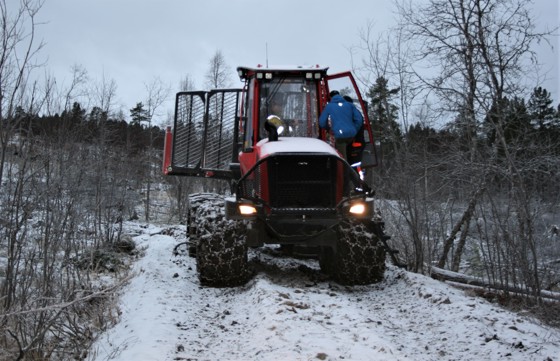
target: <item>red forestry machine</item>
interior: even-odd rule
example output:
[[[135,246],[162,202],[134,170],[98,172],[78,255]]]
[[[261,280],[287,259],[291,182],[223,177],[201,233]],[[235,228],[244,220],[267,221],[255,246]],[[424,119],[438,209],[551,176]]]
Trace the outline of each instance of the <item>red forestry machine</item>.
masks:
[[[251,276],[248,259],[248,249],[273,244],[284,250],[317,257],[322,271],[340,283],[350,285],[375,283],[382,279],[385,271],[386,241],[382,221],[374,208],[373,193],[363,179],[364,172],[378,164],[371,126],[365,105],[351,72],[327,75],[328,68],[316,66],[282,67],[237,67],[238,74],[245,86],[240,89],[180,92],[176,97],[174,127],[166,132],[163,174],[222,179],[231,182],[231,196],[209,193],[197,193],[189,195],[188,214],[189,255],[196,257],[199,279],[202,285],[220,287],[238,286],[247,282]],[[363,129],[348,150],[347,159],[343,159],[333,146],[332,135],[318,127],[318,117],[328,101],[329,92],[336,89],[351,97],[364,117]]]

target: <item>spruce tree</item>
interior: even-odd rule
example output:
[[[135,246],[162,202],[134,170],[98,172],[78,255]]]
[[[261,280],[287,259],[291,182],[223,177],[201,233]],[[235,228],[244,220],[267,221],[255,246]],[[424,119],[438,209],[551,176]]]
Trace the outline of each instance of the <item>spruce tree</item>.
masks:
[[[557,113],[552,105],[553,102],[551,98],[551,94],[545,89],[541,87],[536,87],[533,91],[527,104],[528,111],[531,118],[531,122],[534,127],[538,129],[547,129],[560,127],[560,121]]]

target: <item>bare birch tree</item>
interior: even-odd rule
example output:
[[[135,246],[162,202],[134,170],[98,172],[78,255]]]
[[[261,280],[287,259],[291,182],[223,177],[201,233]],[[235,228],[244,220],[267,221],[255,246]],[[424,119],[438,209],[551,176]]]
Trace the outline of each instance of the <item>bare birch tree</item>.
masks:
[[[221,51],[217,50],[213,57],[212,57],[210,61],[209,68],[205,76],[206,86],[210,89],[225,88],[231,86],[231,69],[227,64],[225,59]]]
[[[190,91],[194,90],[195,86],[194,81],[190,75],[188,74],[186,74],[181,80],[179,84],[179,91]]]
[[[53,78],[47,78],[42,93],[33,71],[38,67],[37,58],[42,45],[36,38],[38,27],[36,17],[44,1],[27,0],[13,1],[0,0],[0,253],[0,358],[14,360],[67,357],[76,350],[72,357],[79,357],[79,345],[69,345],[79,339],[86,340],[91,330],[76,315],[83,315],[87,305],[76,303],[72,311],[50,308],[52,303],[69,301],[81,293],[87,293],[90,286],[89,274],[81,269],[77,260],[84,251],[84,245],[77,235],[83,230],[78,223],[87,218],[83,188],[84,168],[76,167],[76,159],[88,160],[89,150],[72,142],[76,137],[69,130],[68,124],[57,115],[51,123],[52,128],[45,132],[45,124],[39,124],[39,110],[50,112],[59,104]],[[96,312],[97,307],[89,305],[88,311]]]
[[[524,91],[522,81],[524,73],[536,68],[537,57],[532,48],[538,41],[546,41],[550,32],[540,33],[536,32],[530,8],[532,1],[505,0],[430,0],[421,4],[409,1],[397,1],[397,7],[400,17],[400,24],[409,46],[414,47],[412,69],[427,93],[436,95],[441,114],[456,114],[453,128],[463,145],[458,144],[457,153],[447,155],[457,166],[448,168],[450,177],[454,177],[462,187],[458,194],[471,194],[463,200],[466,205],[462,213],[452,225],[444,241],[438,264],[441,268],[449,263],[451,269],[458,270],[479,201],[483,199],[493,199],[493,204],[499,204],[494,198],[498,197],[509,202],[503,206],[514,213],[516,217],[487,218],[493,225],[502,224],[502,239],[511,239],[501,259],[512,273],[522,272],[514,276],[537,293],[540,282],[538,272],[538,253],[534,222],[535,216],[532,206],[534,199],[525,181],[523,168],[516,150],[519,146],[507,133],[509,117],[506,108],[509,100]],[[486,128],[492,127],[493,142],[488,148],[480,136]],[[514,262],[518,265],[516,270],[508,266]],[[500,209],[494,208],[496,217],[500,214]],[[494,192],[486,193],[491,185]],[[495,184],[499,178],[501,184]]]
[[[428,227],[436,201],[431,198],[427,170],[436,167],[430,164],[432,162],[427,152],[422,150],[427,143],[404,141],[402,135],[406,138],[412,120],[427,126],[434,117],[430,112],[416,110],[421,104],[420,109],[428,109],[428,104],[421,105],[422,83],[417,77],[412,66],[413,61],[411,44],[407,43],[403,27],[399,26],[387,33],[377,37],[372,36],[374,23],[370,22],[360,32],[361,44],[358,49],[365,54],[360,65],[354,68],[362,84],[367,87],[370,104],[370,118],[374,123],[376,141],[381,141],[383,150],[388,148],[391,152],[383,152],[382,167],[375,172],[373,184],[377,185],[379,193],[391,199],[400,199],[396,207],[389,206],[383,216],[398,222],[402,221],[406,226],[399,229],[392,229],[394,235],[391,241],[406,261],[411,270],[423,271],[425,262],[431,262],[431,240],[435,233]],[[388,114],[393,107],[394,113],[398,112],[398,119],[393,120],[394,126],[383,122],[383,113]],[[379,79],[385,79],[392,84],[392,90],[386,89],[379,94]],[[390,177],[394,182],[383,182]],[[393,98],[389,105],[389,95]],[[392,222],[387,222],[389,227]]]
[[[13,135],[15,125],[14,118],[16,108],[22,104],[31,71],[38,65],[33,62],[44,44],[36,39],[37,26],[36,15],[44,3],[40,0],[25,0],[14,6],[13,1],[0,0],[0,180],[3,180],[8,145]],[[0,190],[2,190],[2,182],[0,182]]]
[[[168,100],[171,87],[167,84],[164,84],[161,79],[156,77],[150,83],[146,83],[145,85],[147,93],[146,106],[146,113],[148,117],[147,122],[149,133],[149,144],[147,161],[148,171],[146,189],[145,214],[145,220],[150,221],[150,203],[151,189],[153,174],[153,170],[156,169],[155,164],[160,164],[157,162],[158,158],[154,156],[153,144],[154,140],[154,136],[152,127],[152,123],[155,116],[159,115],[158,112],[162,105]]]

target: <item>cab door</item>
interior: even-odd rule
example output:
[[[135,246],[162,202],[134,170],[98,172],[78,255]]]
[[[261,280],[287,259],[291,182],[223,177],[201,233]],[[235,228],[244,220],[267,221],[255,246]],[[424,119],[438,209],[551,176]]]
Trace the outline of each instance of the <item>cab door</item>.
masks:
[[[367,108],[367,104],[362,97],[356,82],[351,72],[343,72],[326,76],[325,81],[327,85],[327,94],[332,90],[338,90],[342,92],[351,92],[348,94],[352,99],[354,104],[363,116],[364,122],[363,128],[355,138],[353,143],[354,151],[358,153],[357,159],[359,159],[359,167],[363,169],[379,166],[380,158],[378,155],[377,147],[373,135],[371,123],[369,119]]]

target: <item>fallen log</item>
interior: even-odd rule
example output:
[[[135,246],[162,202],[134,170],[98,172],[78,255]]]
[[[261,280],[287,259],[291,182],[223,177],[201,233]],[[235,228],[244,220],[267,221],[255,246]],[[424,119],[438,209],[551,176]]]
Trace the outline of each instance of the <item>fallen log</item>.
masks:
[[[430,274],[433,279],[471,286],[500,291],[504,291],[520,295],[535,296],[526,289],[512,286],[497,284],[481,278],[467,275],[435,267],[431,267],[431,272]],[[540,297],[560,301],[560,292],[555,292],[542,290],[540,293]]]

